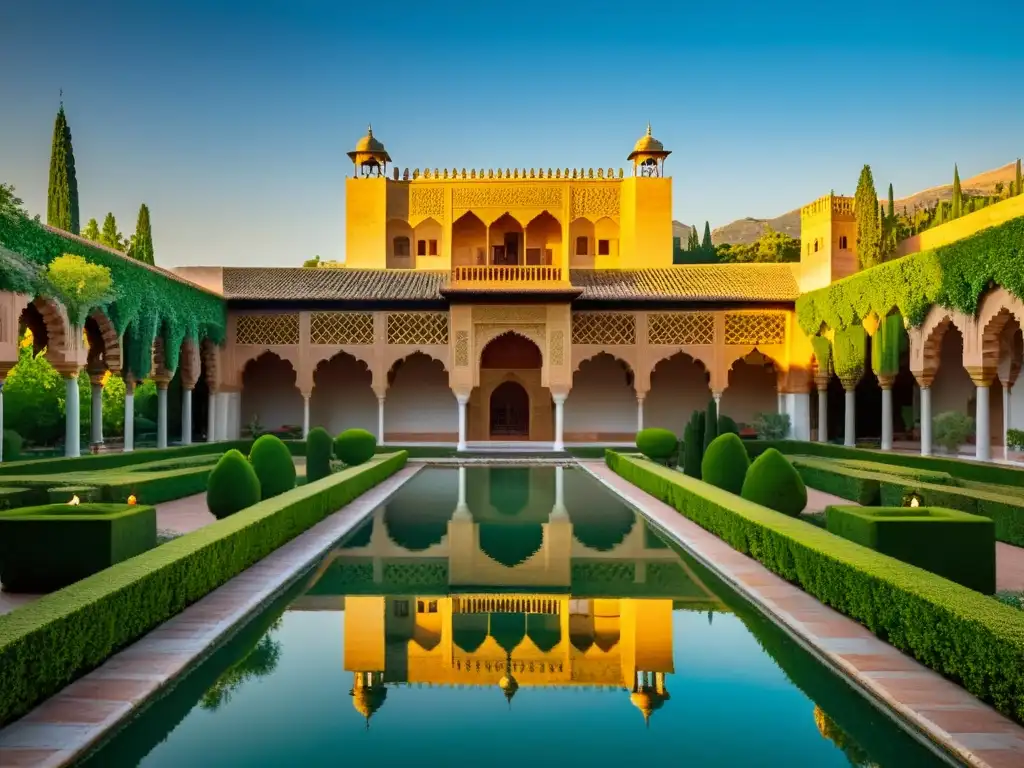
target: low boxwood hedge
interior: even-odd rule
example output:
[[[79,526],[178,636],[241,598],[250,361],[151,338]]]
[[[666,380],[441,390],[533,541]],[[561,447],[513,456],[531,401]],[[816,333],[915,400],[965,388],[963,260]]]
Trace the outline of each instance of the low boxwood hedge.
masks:
[[[210,443],[197,443],[185,446],[178,446],[162,449],[144,449],[127,452],[115,452],[84,455],[72,458],[58,457],[0,463],[0,483],[4,483],[3,477],[10,475],[22,475],[63,474],[71,472],[95,471],[122,468],[167,459],[213,454],[220,455],[233,447],[247,454],[252,444],[251,439]]]
[[[77,497],[80,503],[87,503],[102,502],[101,490],[95,486],[79,485],[55,486],[47,490],[47,501],[51,504],[67,504]]]
[[[110,656],[402,468],[408,456],[403,452],[377,457],[367,464],[345,470],[255,505],[232,516],[165,543],[152,550],[42,598],[0,618],[0,726],[11,721],[101,663]]]
[[[687,517],[828,605],[867,626],[876,635],[962,686],[1010,717],[1024,723],[1024,613],[936,575],[872,551],[795,518],[791,518],[645,460],[626,457],[609,450],[606,460],[611,469],[643,490],[669,504]]]
[[[811,458],[802,456],[791,456],[791,462],[807,486],[866,506],[878,505],[880,498],[880,482],[878,474],[845,466],[835,461]]]
[[[1024,487],[1024,470],[1010,466],[969,460],[848,447],[826,443],[791,440],[781,440],[775,441],[751,439],[744,442],[752,459],[768,448],[773,447],[787,455],[801,455],[840,459],[857,459],[910,468],[944,472],[955,478],[979,482]]]

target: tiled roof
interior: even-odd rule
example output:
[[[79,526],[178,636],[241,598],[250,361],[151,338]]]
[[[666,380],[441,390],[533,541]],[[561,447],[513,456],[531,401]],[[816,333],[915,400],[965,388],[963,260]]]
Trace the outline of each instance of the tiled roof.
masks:
[[[583,291],[579,299],[598,301],[759,301],[794,302],[800,292],[789,264],[727,264],[723,265],[682,265],[673,267],[629,270],[605,270],[571,269],[571,285]],[[225,267],[223,271],[224,298],[240,300],[346,300],[360,301],[444,300],[440,290],[448,284],[449,272],[342,268],[261,268]]]

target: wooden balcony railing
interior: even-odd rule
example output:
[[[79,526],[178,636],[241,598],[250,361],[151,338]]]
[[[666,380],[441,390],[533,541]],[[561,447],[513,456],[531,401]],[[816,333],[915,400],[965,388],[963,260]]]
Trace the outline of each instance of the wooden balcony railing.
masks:
[[[492,287],[496,288],[509,287],[547,287],[565,283],[567,275],[561,267],[541,265],[488,265],[486,266],[460,266],[452,268],[451,283],[453,287]]]

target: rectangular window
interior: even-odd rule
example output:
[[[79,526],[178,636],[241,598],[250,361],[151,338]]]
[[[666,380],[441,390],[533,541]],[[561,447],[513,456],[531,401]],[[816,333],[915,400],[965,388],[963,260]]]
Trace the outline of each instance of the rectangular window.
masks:
[[[409,256],[410,244],[408,237],[396,237],[394,240],[394,252],[395,256]]]
[[[606,256],[610,254],[610,241],[607,239],[598,239],[598,255]]]
[[[435,599],[428,602],[428,613],[437,613],[438,603]]]
[[[425,256],[427,252],[426,250],[427,246],[426,240],[417,240],[417,256]]]
[[[438,240],[432,239],[428,241],[429,248],[428,249],[428,255],[433,256],[438,256]]]
[[[576,238],[576,242],[575,255],[588,255],[588,238],[585,236],[581,236]]]
[[[393,612],[395,617],[407,617],[409,614],[409,602],[406,600],[398,600],[394,602]]]
[[[526,251],[526,265],[540,265],[541,248],[528,248]]]

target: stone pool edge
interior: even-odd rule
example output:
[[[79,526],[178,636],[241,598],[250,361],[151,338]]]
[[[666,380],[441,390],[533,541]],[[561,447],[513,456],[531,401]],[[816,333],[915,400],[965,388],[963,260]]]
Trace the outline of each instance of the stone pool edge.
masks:
[[[608,469],[603,462],[582,460],[577,465],[630,507],[643,515],[727,584],[764,613],[833,672],[841,675],[872,701],[889,713],[904,729],[943,758],[979,768],[997,768],[1024,764],[1024,729],[958,686],[881,640],[859,624],[823,604],[753,560]],[[973,715],[986,722],[988,728],[973,728],[968,732],[952,732],[921,713],[921,709],[950,719],[959,714],[971,721]],[[924,683],[940,694],[932,704],[912,703],[922,691],[905,689],[901,695],[884,687],[887,680],[899,687],[899,679]],[[858,658],[863,666],[870,666],[872,658],[889,662],[890,670],[866,670],[843,654]],[[805,605],[783,609],[778,599],[797,600]],[[844,622],[849,627],[845,637],[828,634]],[[797,619],[792,613],[811,614],[819,621]],[[828,627],[826,634],[817,634],[808,624]],[[711,557],[708,547],[720,549],[720,557]],[[774,590],[774,598],[766,592]]]
[[[333,543],[354,529],[377,506],[385,501],[424,467],[411,463],[290,541],[147,634],[0,731],[0,767],[34,766],[52,768],[69,765],[95,748],[105,737],[122,727],[140,711],[201,662],[235,632],[306,573]]]

